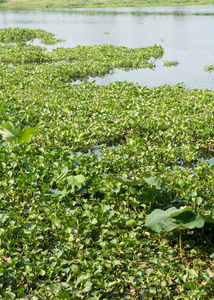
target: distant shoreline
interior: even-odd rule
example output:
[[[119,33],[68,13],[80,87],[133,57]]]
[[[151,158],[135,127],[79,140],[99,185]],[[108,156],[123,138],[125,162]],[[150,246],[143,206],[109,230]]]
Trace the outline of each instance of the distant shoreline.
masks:
[[[100,0],[100,2],[96,0],[86,0],[88,1],[80,0],[67,0],[69,1],[57,0],[53,1],[47,0],[0,0],[0,9],[28,9],[28,10],[40,8],[40,9],[51,8],[71,8],[69,9],[76,8],[93,8],[116,7],[139,7],[166,6],[201,5],[210,5],[214,4],[214,0],[202,1],[194,1],[164,0],[160,1],[156,0],[133,0],[135,1],[129,0]]]

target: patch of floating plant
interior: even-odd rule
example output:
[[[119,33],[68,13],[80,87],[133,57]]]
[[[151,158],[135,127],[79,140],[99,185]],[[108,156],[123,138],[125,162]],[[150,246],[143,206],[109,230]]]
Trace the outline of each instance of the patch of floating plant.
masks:
[[[214,65],[206,65],[204,68],[204,69],[206,72],[210,72],[214,70]]]
[[[149,61],[151,57],[157,58],[163,55],[163,47],[158,46],[136,49],[131,49],[124,47],[116,47],[112,45],[84,46],[79,46],[74,48],[64,49],[56,49],[54,51],[47,53],[43,47],[24,44],[22,46],[18,44],[14,46],[2,46],[0,60],[5,63],[19,64],[36,63],[41,64],[41,70],[39,71],[47,74],[52,74],[63,81],[70,82],[74,82],[78,80],[88,80],[89,77],[102,77],[108,74],[112,74],[117,69],[121,69],[127,71],[135,69],[147,68],[151,69],[155,67],[154,62]],[[52,67],[54,63],[56,63],[54,68]],[[46,64],[44,69],[42,65]],[[93,60],[95,56],[97,60]]]
[[[164,65],[165,67],[178,66],[179,62],[177,60],[171,61],[165,60],[167,61],[163,61],[164,63]]]
[[[212,287],[200,269],[193,272],[202,275],[196,278],[195,273],[184,280],[176,275],[181,273],[180,260],[169,266],[168,262],[177,259],[177,246],[171,246],[172,234],[168,236],[170,245],[165,237],[162,244],[161,235],[156,239],[145,227],[145,215],[156,209],[161,208],[162,223],[169,227],[169,218],[173,217],[173,228],[191,227],[183,218],[195,216],[195,207],[207,223],[213,221],[213,172],[213,157],[212,151],[214,92],[209,90],[186,89],[183,85],[165,86],[150,88],[126,82],[117,82],[104,86],[88,83],[71,86],[70,82],[75,78],[86,78],[95,74],[100,75],[120,67],[135,67],[148,60],[155,49],[160,55],[162,48],[131,49],[106,45],[88,47],[84,46],[67,49],[61,49],[44,54],[45,63],[39,63],[39,55],[34,60],[25,47],[26,53],[19,52],[20,64],[10,68],[4,63],[0,63],[1,99],[0,161],[1,237],[4,241],[1,246],[3,287],[1,291],[4,299],[11,290],[23,276],[23,269],[30,268],[24,281],[31,280],[32,261],[40,261],[34,273],[33,285],[14,290],[14,297],[18,299],[35,294],[43,300],[45,294],[39,294],[42,286],[36,284],[41,279],[52,278],[46,292],[51,297],[71,299],[73,294],[89,297],[93,295],[99,298],[106,297],[105,292],[109,288],[109,295],[115,295],[116,288],[124,293],[124,278],[128,278],[134,274],[139,282],[137,298],[142,294],[141,287],[146,290],[146,299],[154,297],[165,298],[167,285],[163,285],[163,293],[158,295],[151,285],[157,279],[161,283],[171,271],[170,278],[177,278],[177,286],[182,288],[186,297],[190,299],[187,287],[196,279],[196,284],[210,291]],[[101,259],[106,272],[105,291],[98,283],[104,279],[100,267]],[[183,169],[187,161],[191,161],[197,165],[194,170]],[[59,273],[68,284],[61,287],[59,280]],[[130,290],[137,288],[135,283],[129,282]],[[198,236],[192,236],[191,240],[194,246]],[[197,155],[199,147],[207,151]],[[92,282],[97,293],[90,291]],[[57,266],[57,271],[53,273],[52,264]],[[207,152],[211,156],[203,163]],[[159,251],[148,251],[159,247],[163,254]],[[171,205],[177,205],[172,211],[168,209]],[[73,63],[54,63],[65,60]],[[149,221],[156,221],[153,213]],[[34,55],[40,49],[34,46]],[[114,272],[121,281],[115,281]],[[183,162],[175,163],[180,158],[184,158]],[[13,63],[14,53],[8,64]],[[163,261],[167,261],[167,269],[163,265]],[[38,63],[25,64],[30,60]],[[78,257],[78,268],[72,268],[77,262]],[[109,252],[113,255],[109,263]],[[174,297],[175,288],[169,298]],[[24,253],[21,244],[26,245]],[[11,274],[11,260],[14,267]],[[181,205],[187,207],[179,211]],[[165,254],[169,250],[169,259]],[[134,297],[125,293],[125,297]],[[142,274],[142,267],[147,275]],[[9,144],[5,148],[3,142]],[[167,218],[163,218],[166,211]],[[122,264],[126,258],[126,265]]]
[[[39,29],[30,29],[26,28],[22,29],[23,28],[8,28],[0,29],[0,42],[5,44],[12,43],[23,42],[21,43],[32,41],[36,39],[40,40],[43,44],[49,45],[53,45],[63,41],[63,40],[55,38],[55,34]]]
[[[151,58],[156,59],[162,57],[164,51],[162,47],[156,45],[149,47],[133,48],[129,48],[121,46],[119,47],[112,45],[78,46],[73,48],[57,48],[49,52],[48,53],[44,47],[27,44],[26,41],[32,41],[35,37],[35,32],[27,31],[27,33],[23,30],[17,29],[17,35],[19,36],[15,38],[16,45],[0,45],[0,61],[7,63],[21,64],[34,63],[49,63],[58,62],[57,69],[45,70],[48,72],[57,72],[60,76],[61,80],[68,82],[72,82],[78,80],[82,80],[89,77],[103,76],[112,72],[116,69],[122,69],[128,71],[134,69],[149,68],[154,69],[155,65]],[[10,30],[8,31],[0,32],[0,42],[15,42],[12,35],[13,31]],[[20,40],[21,33],[23,33],[23,41]],[[66,64],[59,63],[64,61]],[[50,45],[52,42],[48,40]],[[44,44],[45,42],[41,39]],[[55,40],[52,41],[53,44]]]

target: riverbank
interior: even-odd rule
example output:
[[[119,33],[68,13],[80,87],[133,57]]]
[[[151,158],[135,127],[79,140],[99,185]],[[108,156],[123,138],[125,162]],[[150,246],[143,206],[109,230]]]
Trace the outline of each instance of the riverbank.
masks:
[[[189,1],[181,0],[183,1],[175,0],[161,0],[163,1],[154,0],[148,1],[150,0],[137,0],[133,1],[129,0],[103,0],[99,2],[95,0],[70,0],[66,1],[58,0],[54,1],[46,0],[0,0],[0,9],[7,8],[25,9],[48,8],[84,8],[107,7],[137,7],[160,6],[171,6],[194,5],[203,5],[214,4],[214,0],[196,1]]]

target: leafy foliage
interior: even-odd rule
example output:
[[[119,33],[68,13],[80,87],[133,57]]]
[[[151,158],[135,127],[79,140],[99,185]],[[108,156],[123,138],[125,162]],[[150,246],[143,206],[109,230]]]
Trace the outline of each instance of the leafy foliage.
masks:
[[[214,70],[214,66],[212,65],[208,65],[204,67],[205,71],[210,72]]]
[[[18,42],[17,44],[11,45],[0,45],[0,61],[2,62],[15,64],[32,63],[48,63],[43,69],[47,68],[46,72],[55,72],[54,76],[67,77],[66,80],[75,80],[85,78],[89,76],[101,76],[109,73],[113,71],[113,69],[118,68],[129,70],[135,68],[155,68],[155,63],[149,61],[151,57],[156,59],[161,57],[163,54],[163,48],[157,45],[150,47],[129,49],[126,47],[119,47],[111,45],[82,46],[78,46],[73,48],[59,48],[55,49],[51,52],[46,52],[46,48],[40,46],[36,46]],[[54,67],[52,64],[53,62],[57,63]]]
[[[57,39],[56,39],[54,34],[45,31],[40,29],[34,30],[35,29],[22,28],[24,29],[18,28],[3,28],[5,29],[0,29],[0,43],[14,43],[19,42],[24,43],[28,41],[32,41],[35,39],[40,39],[43,44],[47,44],[52,45],[57,43],[63,40]]]
[[[12,142],[21,143],[25,143],[29,142],[32,136],[38,134],[38,130],[34,129],[36,128],[27,127],[22,131],[19,129],[14,128],[13,124],[9,122],[5,123],[0,125],[0,133],[2,136],[4,141],[11,143]]]
[[[3,140],[0,144],[0,272],[2,280],[0,284],[0,299],[7,299],[163,299],[187,298],[192,299],[211,299],[214,290],[213,279],[213,187],[214,166],[207,161],[213,154],[213,119],[214,95],[212,90],[188,90],[182,85],[149,88],[125,82],[116,82],[106,86],[99,86],[94,82],[73,83],[75,79],[107,73],[115,67],[128,68],[146,66],[150,57],[160,57],[163,49],[156,46],[138,50],[111,46],[83,46],[67,49],[58,49],[48,53],[44,52],[44,60],[32,62],[32,57],[13,61],[11,53],[11,64],[2,60],[3,52],[6,58],[8,45],[4,45],[1,52],[0,77],[0,103],[1,133]],[[172,225],[178,228],[187,228],[183,235],[183,247],[186,258],[182,261],[178,255],[177,234],[174,230],[167,231]],[[158,218],[150,218],[160,211],[162,224],[158,224]],[[149,229],[149,225],[161,233]],[[201,232],[201,224],[205,233]],[[193,223],[189,223],[190,216]]]
[[[170,230],[179,229],[189,229],[200,228],[204,226],[204,222],[203,218],[192,210],[191,207],[187,207],[183,209],[177,209],[176,207],[172,207],[167,210],[163,211],[159,209],[155,209],[151,214],[147,216],[145,224],[150,227],[157,232],[161,232],[163,230],[172,231]]]
[[[166,60],[167,61],[162,61],[164,62],[164,66],[168,67],[175,66],[176,66],[180,63],[176,60],[174,61],[170,61]]]

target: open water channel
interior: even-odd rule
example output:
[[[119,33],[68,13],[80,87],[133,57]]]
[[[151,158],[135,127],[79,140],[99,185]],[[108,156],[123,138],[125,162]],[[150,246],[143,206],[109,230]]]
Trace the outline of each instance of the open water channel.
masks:
[[[136,47],[142,47],[151,46],[155,44],[163,46],[165,51],[163,57],[157,61],[155,70],[145,69],[128,71],[116,70],[114,74],[105,76],[104,78],[96,78],[97,84],[107,84],[114,81],[122,81],[126,80],[150,87],[168,84],[174,84],[183,82],[187,87],[205,89],[214,89],[214,72],[206,72],[203,68],[207,65],[214,65],[214,5],[209,5],[205,6],[160,7],[138,8],[113,8],[91,9],[61,9],[53,10],[49,9],[32,11],[0,10],[0,28],[13,27],[36,29],[42,29],[56,34],[56,36],[66,40],[64,43],[60,43],[55,47],[73,47],[79,45],[110,44],[119,46]],[[163,60],[177,60],[180,64],[176,67],[163,67]]]

